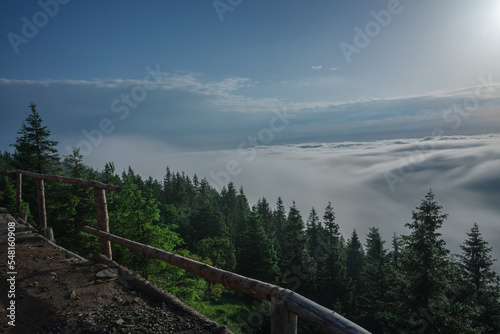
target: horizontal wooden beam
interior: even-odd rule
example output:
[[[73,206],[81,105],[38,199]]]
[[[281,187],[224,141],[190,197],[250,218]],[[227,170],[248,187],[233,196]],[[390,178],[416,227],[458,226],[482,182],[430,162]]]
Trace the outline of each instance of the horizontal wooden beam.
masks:
[[[100,182],[80,179],[76,178],[53,175],[42,174],[21,170],[9,170],[7,171],[0,171],[0,174],[13,174],[18,173],[38,179],[41,179],[47,181],[52,181],[70,184],[74,184],[82,186],[90,187],[107,190],[114,191],[121,191],[121,187],[113,185],[105,184]]]
[[[136,242],[86,226],[81,230],[130,249],[163,261],[200,276],[206,279],[223,285],[232,289],[262,300],[282,300],[288,310],[328,334],[371,334],[359,326],[330,310],[296,293],[278,286],[246,277],[205,264],[156,248]]]
[[[288,290],[283,291],[279,298],[284,301],[287,309],[291,312],[298,315],[302,319],[308,322],[324,333],[333,334],[371,334],[368,331],[338,314],[302,296],[287,289]]]
[[[194,273],[206,279],[223,285],[261,300],[270,300],[270,296],[278,296],[284,289],[280,287],[264,282],[243,276],[230,272],[184,257],[153,247],[149,246],[123,238],[117,236],[112,234],[103,232],[93,228],[86,226],[81,230],[133,250],[176,266],[189,272]]]

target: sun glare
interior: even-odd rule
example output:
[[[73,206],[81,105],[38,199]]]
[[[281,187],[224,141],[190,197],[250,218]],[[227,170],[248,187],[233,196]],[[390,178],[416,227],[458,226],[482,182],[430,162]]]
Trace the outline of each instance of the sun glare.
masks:
[[[498,27],[500,27],[500,1],[496,1],[498,2],[495,2],[492,8],[492,13],[491,11],[492,18]]]

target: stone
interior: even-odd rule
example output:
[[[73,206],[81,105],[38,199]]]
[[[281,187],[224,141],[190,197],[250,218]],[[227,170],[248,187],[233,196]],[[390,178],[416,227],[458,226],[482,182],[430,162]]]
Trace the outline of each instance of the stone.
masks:
[[[96,277],[106,279],[117,278],[118,276],[118,269],[114,268],[109,268],[102,270],[97,273],[96,272]]]
[[[69,299],[75,299],[77,298],[76,293],[74,290],[72,290],[66,294],[65,297]]]

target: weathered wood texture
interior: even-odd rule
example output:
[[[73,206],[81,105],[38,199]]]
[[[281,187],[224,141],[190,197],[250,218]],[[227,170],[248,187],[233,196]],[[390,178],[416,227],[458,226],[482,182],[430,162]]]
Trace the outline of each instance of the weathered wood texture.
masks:
[[[99,230],[109,233],[109,218],[108,214],[106,198],[105,194],[105,190],[103,189],[94,188],[94,198],[96,209],[97,218]],[[100,239],[101,249],[101,253],[107,257],[111,260],[112,258],[111,245],[110,241],[106,239],[101,237]]]
[[[269,300],[271,296],[278,296],[284,289],[268,283],[252,279],[199,262],[156,248],[100,231],[91,227],[85,226],[83,231],[108,240],[119,245],[123,246],[149,256],[153,258],[158,259],[198,275],[208,280],[221,284],[259,299]]]
[[[47,222],[46,211],[45,201],[44,180],[42,179],[37,179],[36,182],[37,193],[38,209],[38,217],[39,227],[42,231],[43,230],[48,227],[47,226]]]
[[[297,315],[288,310],[284,301],[275,297],[271,298],[272,305],[271,328],[271,333],[290,334],[297,334]]]
[[[80,185],[81,186],[92,187],[100,189],[115,191],[121,191],[121,187],[102,183],[95,181],[84,180],[76,178],[67,177],[54,175],[40,174],[32,172],[21,170],[12,170],[10,171],[0,171],[0,174],[14,174],[19,173],[28,176],[47,181],[52,181],[64,183]]]
[[[301,318],[309,322],[324,333],[341,334],[357,334],[361,333],[370,334],[365,329],[350,321],[338,314],[300,295],[289,290],[285,290],[280,297],[285,303],[288,310],[296,314]]]
[[[272,315],[273,333],[296,333],[296,315],[328,334],[369,334],[369,332],[334,312],[317,304],[310,300],[296,293],[278,286],[239,275],[162,250],[123,238],[85,226],[84,231],[149,256],[163,261],[198,275],[206,279],[220,284],[258,299],[269,300],[273,303],[273,309],[277,312],[276,316]]]
[[[22,173],[18,172],[16,172],[16,208],[18,213],[22,212],[21,211],[22,195]]]

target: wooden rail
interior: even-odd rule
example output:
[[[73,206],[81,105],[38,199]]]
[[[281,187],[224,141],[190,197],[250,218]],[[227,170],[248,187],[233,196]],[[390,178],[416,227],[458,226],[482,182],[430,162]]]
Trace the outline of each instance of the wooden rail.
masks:
[[[369,332],[338,314],[296,293],[278,286],[239,275],[156,248],[136,242],[105,232],[86,226],[82,230],[94,235],[130,249],[176,266],[189,272],[194,273],[206,279],[220,284],[258,299],[272,301],[271,333],[296,333],[297,327],[297,315],[325,333],[332,334],[360,334]]]
[[[55,175],[42,174],[21,170],[10,170],[6,171],[0,171],[0,174],[16,174],[16,208],[18,213],[21,214],[22,192],[22,177],[23,175],[35,178],[36,182],[38,209],[38,220],[39,228],[45,236],[52,235],[51,228],[47,226],[47,221],[45,201],[45,192],[44,181],[52,181],[94,188],[94,197],[96,208],[96,213],[99,229],[103,231],[109,232],[109,222],[105,190],[116,191],[121,191],[120,187],[93,181]],[[112,260],[111,246],[110,242],[105,239],[101,239],[101,253]]]
[[[120,187],[97,182],[60,176],[40,174],[21,170],[13,170],[9,171],[0,171],[0,174],[16,174],[16,197],[17,211],[21,214],[22,192],[22,174],[37,179],[37,193],[40,228],[47,229],[47,222],[45,208],[44,181],[53,181],[90,187],[94,187],[94,196],[98,225],[98,229],[84,226],[82,231],[98,236],[101,244],[101,253],[112,260],[111,247],[111,242],[163,261],[200,276],[206,279],[220,284],[258,299],[271,301],[271,334],[297,334],[297,318],[300,317],[322,331],[327,334],[370,334],[369,332],[338,314],[296,293],[278,286],[243,276],[230,272],[146,245],[123,238],[109,233],[109,222],[105,190],[120,191]]]

